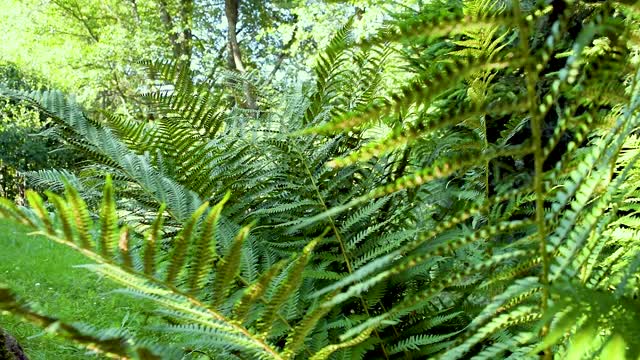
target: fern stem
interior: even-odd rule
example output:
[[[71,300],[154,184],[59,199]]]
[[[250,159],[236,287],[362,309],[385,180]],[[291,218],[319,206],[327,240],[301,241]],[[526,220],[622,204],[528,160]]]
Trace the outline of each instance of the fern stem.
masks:
[[[549,256],[546,250],[546,236],[544,206],[543,181],[543,165],[544,159],[542,141],[542,120],[539,115],[536,88],[538,74],[531,65],[531,61],[525,64],[525,71],[527,92],[527,96],[529,103],[529,113],[531,120],[534,160],[534,191],[536,195],[535,206],[535,222],[537,230],[537,235],[539,243],[539,250],[542,261],[542,272],[540,275],[540,281],[542,285],[541,308],[541,313],[544,313],[548,306],[549,292],[548,288],[549,282]],[[519,38],[523,53],[526,55],[531,53],[529,41],[529,30],[527,25],[523,20],[523,16],[519,0],[513,0],[513,12],[517,22],[520,33]],[[540,336],[545,337],[549,330],[549,326],[545,322],[540,331]],[[552,355],[549,347],[545,347],[543,359],[551,359]]]

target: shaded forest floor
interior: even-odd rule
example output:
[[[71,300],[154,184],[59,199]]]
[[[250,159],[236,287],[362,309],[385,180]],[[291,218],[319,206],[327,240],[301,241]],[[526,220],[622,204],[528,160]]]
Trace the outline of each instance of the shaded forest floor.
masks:
[[[4,220],[0,220],[0,283],[7,285],[21,297],[27,297],[32,301],[30,305],[36,309],[66,321],[75,321],[89,324],[104,328],[119,328],[136,329],[144,319],[139,300],[132,305],[130,298],[124,295],[105,296],[116,287],[105,279],[101,279],[84,269],[72,266],[86,263],[86,259],[69,248],[46,239],[27,235],[25,230]],[[0,326],[16,337],[31,360],[61,360],[95,358],[85,350],[70,343],[55,338],[41,329],[0,312]]]

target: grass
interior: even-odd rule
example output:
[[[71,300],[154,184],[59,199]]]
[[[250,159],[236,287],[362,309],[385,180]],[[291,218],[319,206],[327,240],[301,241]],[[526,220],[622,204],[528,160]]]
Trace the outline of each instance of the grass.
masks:
[[[108,293],[118,287],[105,279],[101,279],[86,270],[72,266],[87,263],[85,258],[71,249],[41,237],[29,236],[25,229],[0,218],[0,283],[6,284],[23,299],[28,300],[32,307],[47,314],[69,322],[82,322],[102,328],[125,328],[134,330],[139,327],[144,318],[140,314],[143,310],[141,302],[132,302],[130,297]],[[16,337],[31,360],[62,360],[96,358],[93,354],[21,320],[0,312],[0,326]]]

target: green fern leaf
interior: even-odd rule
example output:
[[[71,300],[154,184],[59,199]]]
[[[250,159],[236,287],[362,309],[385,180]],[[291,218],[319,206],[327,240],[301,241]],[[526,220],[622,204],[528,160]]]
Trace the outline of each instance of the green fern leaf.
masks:
[[[103,193],[103,197],[100,214],[101,222],[101,233],[98,246],[103,257],[108,258],[112,256],[113,250],[117,248],[119,237],[118,217],[116,213],[116,209],[115,196],[112,183],[111,176],[107,175],[105,182]]]
[[[213,298],[211,303],[215,307],[220,306],[227,297],[228,294],[231,290],[231,286],[233,281],[239,273],[242,254],[243,243],[249,234],[251,226],[244,226],[238,233],[229,247],[225,256],[219,261],[216,271],[216,276],[213,285]]]
[[[82,199],[76,189],[69,185],[65,187],[66,200],[70,207],[74,216],[75,227],[79,238],[79,243],[82,248],[91,248],[94,246],[94,242],[90,232],[94,225],[90,214],[86,204]]]
[[[307,245],[288,271],[288,276],[282,283],[278,284],[273,294],[270,298],[262,315],[259,321],[259,331],[268,334],[274,326],[274,322],[278,316],[278,312],[283,304],[287,301],[294,289],[298,287],[301,281],[304,270],[311,256],[312,251],[321,239],[315,239]]]
[[[216,229],[221,212],[224,205],[230,198],[230,193],[228,192],[223,199],[214,206],[209,212],[202,225],[202,230],[194,242],[194,246],[192,246],[193,258],[194,259],[190,265],[189,272],[187,279],[187,286],[193,294],[203,286],[207,276],[213,267],[213,262],[216,255]]]
[[[48,235],[53,236],[55,235],[55,230],[49,213],[46,209],[43,201],[41,197],[36,193],[32,191],[26,192],[26,197],[30,205],[33,209],[38,217],[42,222],[44,226],[44,229]]]
[[[244,322],[252,306],[263,297],[267,290],[269,285],[272,281],[281,271],[286,263],[285,261],[281,261],[272,266],[266,271],[263,274],[259,279],[244,290],[244,294],[240,300],[235,306],[233,311],[235,319],[241,322]]]
[[[309,360],[323,360],[328,358],[335,352],[341,349],[344,349],[358,344],[366,340],[371,334],[372,330],[366,330],[356,337],[338,344],[330,345],[322,349],[313,355]]]
[[[204,203],[192,214],[191,218],[187,221],[182,230],[174,240],[173,244],[173,249],[167,269],[165,278],[167,283],[175,283],[182,270],[187,258],[188,247],[191,243],[195,228],[201,216],[209,206],[209,203]]]
[[[156,267],[156,250],[159,245],[161,239],[162,233],[161,231],[164,219],[164,211],[166,207],[163,203],[159,209],[155,220],[145,236],[144,252],[143,257],[143,270],[146,275],[155,275]]]
[[[76,240],[76,235],[74,226],[72,222],[73,214],[71,210],[60,196],[50,192],[46,192],[45,194],[50,202],[53,203],[59,218],[62,225],[63,234],[68,241],[72,241]],[[78,246],[82,246],[82,244],[78,244]]]

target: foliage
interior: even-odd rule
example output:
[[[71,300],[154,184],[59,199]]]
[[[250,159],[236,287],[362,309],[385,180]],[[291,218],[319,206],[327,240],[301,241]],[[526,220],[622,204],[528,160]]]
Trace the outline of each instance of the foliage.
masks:
[[[0,103],[0,176],[2,180],[0,184],[0,194],[5,197],[22,201],[25,184],[23,173],[29,171],[34,171],[52,167],[67,167],[79,158],[60,148],[61,143],[46,134],[47,120],[38,113],[23,106],[3,99]],[[44,88],[43,81],[37,77],[22,73],[14,64],[0,64],[0,81],[5,84],[15,89],[27,90]]]
[[[47,74],[48,80],[59,89],[75,94],[81,103],[92,107],[113,109],[125,107],[132,109],[137,107],[135,95],[140,88],[147,85],[144,72],[137,65],[140,60],[157,59],[166,60],[183,56],[190,61],[193,70],[202,78],[220,80],[228,66],[227,22],[224,5],[230,1],[208,0],[112,0],[98,2],[89,0],[1,0],[0,6],[0,61],[10,61],[29,71]],[[366,29],[376,29],[382,21],[386,8],[399,8],[380,0],[360,0],[343,3],[331,2],[238,0],[240,13],[238,35],[248,72],[256,72],[277,84],[299,78],[308,78],[308,71],[317,49],[325,46],[334,28],[341,26],[356,9],[367,9],[358,25],[360,32],[367,33]]]
[[[110,356],[148,359],[206,355],[218,358],[332,359],[436,357],[447,359],[552,357],[635,358],[639,353],[637,318],[638,232],[637,209],[639,144],[638,129],[637,8],[621,2],[436,1],[399,14],[376,36],[356,42],[352,36],[353,19],[337,31],[315,63],[315,86],[294,88],[279,95],[257,91],[257,109],[229,108],[224,94],[194,74],[184,63],[144,62],[154,86],[140,100],[152,118],[108,113],[101,119],[88,116],[75,101],[59,92],[2,91],[9,99],[21,100],[50,117],[60,138],[93,161],[76,173],[51,170],[32,174],[46,195],[28,192],[29,209],[5,200],[0,203],[1,214],[81,253],[94,264],[84,266],[127,287],[122,291],[155,304],[157,325],[139,334],[82,328],[31,309],[6,290],[0,293],[0,303],[13,313],[45,326],[57,324],[62,334]],[[410,79],[397,91],[385,96],[384,68],[395,51],[403,56],[398,71]]]

